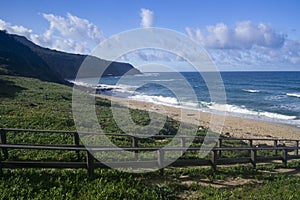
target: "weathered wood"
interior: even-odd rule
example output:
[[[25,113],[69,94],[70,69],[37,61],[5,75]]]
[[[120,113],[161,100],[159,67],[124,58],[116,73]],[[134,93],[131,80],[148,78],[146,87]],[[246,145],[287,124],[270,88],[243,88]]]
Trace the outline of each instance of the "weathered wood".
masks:
[[[87,164],[86,166],[88,171],[89,177],[92,177],[94,174],[94,168],[95,170],[94,163],[94,158],[92,154],[88,151],[87,152]]]
[[[15,149],[26,149],[47,150],[56,150],[77,151],[75,150],[82,151],[87,151],[87,149],[91,151],[124,151],[122,150],[131,151],[156,151],[162,148],[163,147],[127,147],[117,148],[108,146],[108,147],[86,146],[81,146],[77,147],[73,145],[43,145],[29,144],[31,145],[25,144],[0,144],[0,148]],[[273,147],[224,147],[220,148],[216,147],[212,149],[211,148],[195,147],[191,147],[187,149],[190,150],[200,150],[209,151],[213,150],[220,151],[218,150],[227,151],[242,151],[247,150],[251,151],[254,148],[257,150],[273,150],[275,149],[280,150],[285,149],[288,151],[294,151],[296,147],[276,147],[278,148]],[[180,147],[166,147],[165,146],[164,151],[181,151],[184,150]]]
[[[134,169],[141,168],[152,168],[154,169],[158,167],[158,165],[157,160],[152,160],[150,161],[128,161],[112,162],[108,162],[104,164],[100,162],[94,162],[94,167],[97,168],[107,169],[112,168],[118,169],[123,168],[130,168]]]
[[[288,160],[287,155],[287,150],[286,149],[282,149],[282,162],[284,167],[288,166],[287,165],[287,158]]]
[[[250,161],[254,169],[255,167],[256,169],[257,155],[257,151],[258,150],[255,149],[251,150],[251,156]]]
[[[249,161],[250,157],[242,157],[240,158],[218,158],[217,163],[218,161],[218,165],[223,165],[236,164],[240,164],[249,163]]]
[[[79,144],[80,142],[78,132],[51,131],[43,130],[41,131],[45,133],[62,133],[73,134],[73,145],[27,144],[7,144],[6,137],[7,131],[26,132],[40,133],[36,130],[0,129],[1,135],[1,140],[0,147],[3,152],[4,158],[9,157],[3,150],[14,149],[25,149],[48,150],[52,150],[75,151],[79,160],[81,151],[87,152],[87,157],[86,162],[59,162],[37,161],[18,161],[0,160],[0,173],[3,168],[86,168],[88,171],[90,176],[93,176],[95,168],[122,168],[122,167],[126,168],[134,166],[137,168],[159,168],[161,173],[165,163],[169,163],[165,160],[164,155],[165,151],[185,152],[186,146],[186,140],[190,136],[169,136],[172,137],[176,137],[181,139],[181,147],[166,147],[162,149],[162,147],[138,147],[138,138],[130,136],[128,136],[133,138],[132,147],[115,148],[107,146],[88,146],[86,147]],[[256,139],[252,138],[248,139],[242,138],[220,138],[217,147],[212,149],[203,147],[202,150],[211,151],[211,159],[201,159],[177,160],[169,166],[198,166],[211,165],[215,171],[218,165],[234,164],[241,163],[250,163],[255,167],[258,162],[264,162],[276,160],[282,160],[284,166],[286,166],[288,159],[299,159],[300,157],[298,153],[299,149],[299,140],[271,139]],[[113,162],[106,165],[100,162],[95,162],[94,158],[88,150],[93,152],[100,151],[104,152],[109,151],[130,151],[135,152],[135,160],[123,162]],[[158,155],[157,160],[142,161],[138,161],[137,153],[141,151],[157,151]],[[248,147],[222,147],[222,140],[248,140]],[[249,157],[228,158],[222,158],[222,151],[250,151]],[[263,146],[253,147],[253,141],[264,141],[262,140],[274,141],[274,146]],[[267,150],[274,151],[275,155],[273,156],[257,156],[257,151],[262,151]],[[295,146],[278,146],[278,141],[289,142],[295,142]],[[201,147],[189,147],[187,151],[200,150]],[[124,136],[124,134],[110,134],[113,136]],[[282,151],[282,155],[277,155],[278,151]],[[294,152],[294,155],[288,155],[288,152]]]
[[[79,135],[77,132],[73,134],[73,142],[76,147],[79,147],[80,143]],[[75,152],[77,156],[77,161],[80,161],[80,151],[79,150],[75,150]]]
[[[250,148],[254,147],[253,146],[253,140],[252,139],[248,139],[248,147]],[[251,158],[251,149],[249,151],[248,149],[248,153],[250,156]]]
[[[132,146],[135,148],[139,147],[138,146],[138,137],[132,137]],[[138,150],[135,150],[134,153],[134,160],[138,160]]]
[[[256,163],[260,162],[263,163],[277,160],[281,160],[282,158],[282,157],[278,155],[279,156],[257,156],[256,159]]]
[[[288,158],[292,160],[293,159],[300,159],[300,155],[289,155]]]
[[[171,164],[170,165],[170,166],[177,167],[196,166],[211,166],[211,162],[210,160],[202,159],[189,159],[185,160],[185,159],[183,160],[177,160]]]
[[[222,148],[222,143],[223,139],[221,138],[219,138],[218,141],[217,147],[220,148]],[[219,150],[219,158],[223,157],[222,156],[222,150]]]
[[[277,147],[278,145],[278,140],[274,140],[274,147]],[[277,156],[278,154],[278,150],[276,149],[274,149],[274,155]]]
[[[299,148],[298,150],[299,146],[299,140],[296,140],[295,142],[295,146],[294,155],[297,155],[295,156],[299,155]]]
[[[185,149],[186,147],[186,138],[182,137],[181,140],[181,148]],[[182,157],[184,155],[185,151],[186,150],[182,150],[181,153]]]
[[[163,171],[164,163],[164,150],[162,149],[160,149],[156,152],[158,153],[157,158],[158,156],[157,161],[158,167],[161,174],[162,174],[164,170]]]
[[[217,155],[218,151],[216,150],[212,150],[211,153],[211,165],[213,169],[213,170],[217,170]]]
[[[0,131],[1,137],[0,135],[1,140],[1,144],[7,144],[7,136],[6,138],[7,134],[7,131],[6,131],[2,129]],[[5,159],[8,159],[8,149],[4,147],[2,149],[3,154]]]
[[[19,168],[55,168],[59,169],[72,168],[77,169],[82,168],[86,168],[86,163],[82,162],[62,162],[56,161],[58,162],[48,161],[2,161],[2,168],[8,168],[12,169]]]
[[[78,150],[80,151],[84,151],[88,150],[86,148],[82,146],[78,147],[74,147],[74,145],[41,145],[29,144],[31,145],[23,144],[0,144],[0,148],[15,149],[28,149],[45,150],[59,150],[74,151]]]
[[[75,131],[71,131],[57,130],[44,130],[28,129],[23,129],[7,128],[1,128],[1,130],[9,131],[22,132],[40,133],[51,133],[66,134],[71,134],[75,133]]]

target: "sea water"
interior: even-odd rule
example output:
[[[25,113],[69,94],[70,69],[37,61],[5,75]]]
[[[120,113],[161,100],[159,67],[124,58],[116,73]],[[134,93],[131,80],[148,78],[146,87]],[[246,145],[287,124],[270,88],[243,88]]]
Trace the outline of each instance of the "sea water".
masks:
[[[98,87],[97,92],[106,95],[112,95],[131,99],[141,101],[200,110],[204,112],[216,112],[221,109],[225,110],[227,115],[269,121],[284,123],[300,127],[300,72],[220,72],[224,86],[226,95],[226,106],[220,106],[218,102],[212,102],[210,92],[207,84],[202,77],[203,73],[195,72],[183,72],[179,73],[165,72],[163,73],[147,73],[136,75],[117,77],[89,78],[77,80],[79,84],[85,84],[94,87]],[[194,93],[198,99],[192,101]],[[189,88],[186,90],[187,84],[188,82]],[[180,99],[178,96],[178,90],[180,94]],[[205,80],[209,82],[215,80]]]

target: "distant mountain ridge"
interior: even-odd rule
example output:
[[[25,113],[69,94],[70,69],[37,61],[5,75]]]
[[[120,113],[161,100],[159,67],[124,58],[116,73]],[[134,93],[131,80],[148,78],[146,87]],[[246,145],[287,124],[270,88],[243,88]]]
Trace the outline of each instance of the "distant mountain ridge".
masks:
[[[88,66],[84,73],[81,73],[81,78],[86,77],[93,77],[98,74],[102,74],[102,76],[121,76],[125,74],[133,75],[134,74],[140,74],[140,71],[136,69],[129,63],[113,62],[91,56],[62,52],[41,47],[35,44],[24,37],[23,36],[8,34],[4,31],[0,31],[0,74],[20,75],[21,76],[38,78],[42,80],[61,83],[65,83],[65,79],[75,79],[78,70],[83,62],[84,61],[86,66]]]

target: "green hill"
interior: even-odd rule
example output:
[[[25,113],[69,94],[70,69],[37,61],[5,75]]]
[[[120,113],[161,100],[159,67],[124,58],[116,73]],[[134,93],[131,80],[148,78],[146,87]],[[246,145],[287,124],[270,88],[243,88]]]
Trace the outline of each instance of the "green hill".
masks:
[[[15,75],[37,78],[41,80],[61,83],[65,83],[65,79],[74,79],[82,63],[87,57],[87,55],[72,54],[70,53],[62,52],[41,47],[28,40],[22,36],[7,34],[6,31],[0,31],[0,74]],[[127,63],[115,62],[104,60],[96,57],[88,56],[88,60],[89,70],[82,77],[92,77],[101,72],[105,76],[120,76],[126,74],[136,74],[141,73],[131,65]],[[104,72],[105,66],[108,66],[106,70]]]
[[[61,83],[63,82],[63,78],[55,71],[48,66],[46,62],[35,53],[28,47],[19,42],[15,39],[13,35],[9,35],[3,31],[0,31],[0,74],[15,75],[21,76],[38,78],[45,81],[49,81]]]

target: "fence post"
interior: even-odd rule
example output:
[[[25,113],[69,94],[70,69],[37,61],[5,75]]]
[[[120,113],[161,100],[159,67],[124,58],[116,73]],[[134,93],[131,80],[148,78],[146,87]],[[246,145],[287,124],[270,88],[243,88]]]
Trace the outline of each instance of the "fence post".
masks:
[[[253,146],[253,141],[254,140],[250,139],[248,141],[248,147],[252,148]],[[253,151],[250,150],[248,151],[251,158],[251,152]]]
[[[275,148],[274,153],[276,157],[278,154],[278,149],[276,149],[278,146],[278,140],[274,140],[274,146]]]
[[[1,137],[1,143],[3,144],[7,144],[7,139],[6,135],[7,137],[7,132],[5,130],[1,129],[0,131]],[[3,154],[5,159],[8,159],[8,152],[7,148],[3,147],[2,150]]]
[[[296,140],[295,143],[295,148],[294,153],[297,157],[299,154],[299,150],[298,152],[299,144],[299,140]]]
[[[287,149],[283,148],[282,151],[282,162],[284,167],[288,166],[287,165]]]
[[[133,148],[137,148],[138,146],[138,137],[133,136],[132,139],[132,144]],[[134,150],[134,159],[137,160],[138,160],[138,150]]]
[[[213,170],[215,170],[216,172],[217,168],[217,155],[218,151],[216,150],[212,150],[211,153],[212,153],[211,157],[212,155],[211,159],[211,163]]]
[[[250,161],[251,159],[251,163],[254,169],[255,167],[256,169],[256,164],[257,150],[256,149],[252,149],[251,152],[251,157]]]
[[[185,148],[186,146],[186,138],[182,137],[181,138],[181,148]],[[183,149],[181,152],[181,155],[182,157],[185,152]]]
[[[79,145],[79,140],[80,142],[79,137],[79,136],[77,132],[73,134],[73,141],[74,145],[78,147]],[[75,150],[75,151],[77,155],[77,161],[80,161],[80,151],[79,150]]]
[[[222,138],[219,138],[218,143],[218,148],[222,148],[222,140],[223,142]],[[222,155],[222,150],[219,150],[219,156],[221,159]]]
[[[163,149],[159,149],[158,152],[158,166],[160,169],[160,173],[163,174],[163,169],[164,155],[164,150]]]
[[[94,174],[94,158],[92,154],[88,151],[87,152],[87,168],[89,176],[90,177],[92,177]]]

